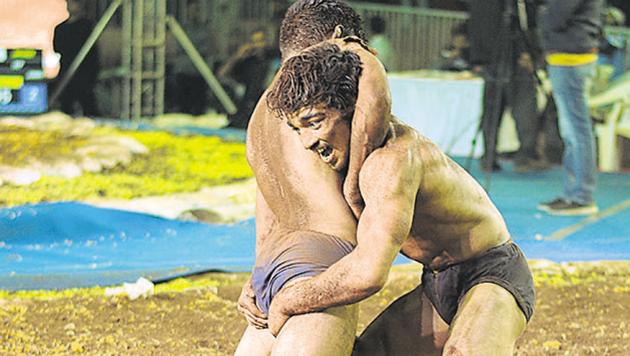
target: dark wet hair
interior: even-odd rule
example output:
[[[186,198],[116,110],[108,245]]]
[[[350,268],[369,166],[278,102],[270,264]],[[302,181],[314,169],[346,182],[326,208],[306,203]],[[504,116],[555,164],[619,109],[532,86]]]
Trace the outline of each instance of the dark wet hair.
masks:
[[[299,0],[290,6],[282,22],[280,33],[280,48],[283,58],[290,52],[297,52],[328,39],[332,36],[337,25],[341,25],[343,28],[342,36],[356,36],[366,41],[366,36],[363,28],[361,16],[344,2],[337,0]]]
[[[353,113],[358,94],[358,86],[359,78],[362,72],[361,62],[358,55],[349,51],[341,51],[338,46],[327,42],[312,48],[308,49],[286,61],[283,65],[280,75],[273,85],[266,98],[268,107],[278,116],[285,118],[303,108],[310,108],[323,103],[328,108],[338,109],[345,117]]]

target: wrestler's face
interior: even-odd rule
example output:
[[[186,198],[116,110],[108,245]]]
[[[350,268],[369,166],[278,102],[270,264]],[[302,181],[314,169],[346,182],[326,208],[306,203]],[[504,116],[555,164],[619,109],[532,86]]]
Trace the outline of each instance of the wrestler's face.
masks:
[[[289,116],[287,120],[287,124],[298,133],[304,147],[317,153],[323,161],[337,171],[341,171],[347,166],[350,135],[350,123],[348,119],[344,118],[341,112],[335,109],[331,109],[321,104],[311,108],[304,108]]]

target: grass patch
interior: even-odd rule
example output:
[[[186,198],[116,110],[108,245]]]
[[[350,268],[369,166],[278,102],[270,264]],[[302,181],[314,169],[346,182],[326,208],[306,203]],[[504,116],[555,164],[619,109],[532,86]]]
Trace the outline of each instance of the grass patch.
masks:
[[[76,178],[44,177],[29,186],[0,185],[0,206],[11,206],[52,201],[81,200],[93,198],[116,198],[129,199],[146,196],[198,191],[204,187],[224,184],[251,177],[253,175],[245,159],[245,145],[241,143],[225,142],[216,137],[196,136],[178,136],[163,132],[138,132],[124,131],[108,128],[97,128],[93,134],[98,135],[122,135],[131,137],[142,143],[151,151],[147,155],[135,155],[129,165],[116,167],[95,174],[86,173]],[[43,161],[53,159],[62,155],[72,155],[75,149],[86,143],[86,137],[66,137],[61,133],[53,131],[36,131],[24,129],[3,130],[0,133],[0,164],[16,166],[24,166],[32,159]]]
[[[70,136],[69,138],[65,133],[58,131],[35,131],[19,127],[3,126],[0,129],[0,165],[17,166],[22,166],[28,163],[32,160],[43,161],[48,161],[53,160],[60,156],[68,156],[73,154],[76,149],[87,143],[87,137]]]

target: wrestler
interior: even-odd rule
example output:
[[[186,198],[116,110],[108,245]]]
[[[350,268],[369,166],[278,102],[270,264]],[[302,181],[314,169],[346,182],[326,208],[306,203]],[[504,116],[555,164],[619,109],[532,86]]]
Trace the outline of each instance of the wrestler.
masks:
[[[361,354],[432,354],[440,352],[457,355],[513,355],[516,340],[522,333],[533,312],[535,295],[531,273],[523,253],[512,240],[502,217],[485,192],[475,180],[426,138],[400,121],[393,119],[389,126],[385,142],[368,155],[359,172],[359,190],[366,204],[357,225],[357,245],[352,251],[319,275],[293,283],[276,294],[270,306],[268,323],[272,334],[282,333],[286,318],[355,303],[379,291],[384,285],[395,257],[400,252],[423,265],[421,289],[412,294],[416,299],[412,309],[418,311],[410,325],[417,325],[417,336],[408,338],[367,331],[356,351]],[[362,57],[333,44],[325,43],[310,48],[285,62],[267,97],[268,106],[295,131],[305,149],[318,153],[323,162],[341,174],[347,166],[351,126],[349,117],[354,108],[359,80],[362,73]],[[403,321],[385,316],[374,323],[394,325]],[[399,303],[394,304],[394,309],[405,310],[405,306]],[[311,329],[303,329],[303,335],[308,335]],[[305,169],[301,164],[293,169]]]
[[[247,157],[258,184],[256,215],[256,261],[251,280],[244,287],[238,304],[249,324],[236,351],[237,355],[292,354],[299,348],[301,354],[334,355],[350,354],[355,339],[357,311],[355,305],[329,308],[320,312],[291,318],[276,339],[266,327],[264,315],[277,292],[300,279],[313,277],[350,252],[356,243],[356,220],[342,193],[342,177],[326,165],[315,152],[304,150],[299,139],[285,123],[268,109],[265,94],[259,102],[249,123],[247,138]],[[337,0],[301,0],[292,5],[283,21],[280,39],[280,47],[284,60],[321,41],[328,40],[356,53],[365,63],[364,75],[359,86],[362,92],[356,104],[357,109],[352,121],[369,134],[353,138],[354,166],[359,167],[371,148],[368,144],[384,139],[384,129],[377,129],[387,121],[391,103],[384,70],[374,55],[360,42],[364,37],[360,17],[347,5]],[[335,39],[351,35],[359,39]],[[354,199],[356,207],[361,199]],[[304,330],[309,330],[308,335],[303,335]]]

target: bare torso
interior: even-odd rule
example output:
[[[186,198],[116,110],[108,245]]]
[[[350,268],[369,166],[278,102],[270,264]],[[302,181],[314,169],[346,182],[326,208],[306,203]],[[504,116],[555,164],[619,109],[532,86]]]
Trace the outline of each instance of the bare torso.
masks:
[[[469,259],[490,248],[501,244],[509,240],[509,233],[502,217],[481,186],[464,170],[449,158],[433,143],[399,121],[395,121],[392,125],[394,133],[380,150],[394,151],[398,154],[408,154],[416,157],[412,166],[404,169],[415,169],[421,176],[416,198],[412,224],[409,236],[402,245],[401,252],[410,258],[436,270]],[[365,164],[379,164],[377,159]]]
[[[393,133],[382,147],[374,151],[365,164],[379,165],[379,151],[415,156],[413,166],[400,167],[421,175],[416,198],[410,234],[401,246],[401,253],[433,269],[437,269],[469,259],[490,248],[501,244],[509,240],[509,234],[502,217],[481,186],[466,172],[448,157],[432,142],[401,122],[394,120],[392,124]],[[250,121],[247,142],[248,159],[256,177],[259,189],[264,197],[266,209],[273,212],[269,230],[260,236],[257,232],[257,259],[271,257],[286,244],[291,243],[287,237],[294,231],[314,231],[338,237],[356,243],[356,221],[342,193],[342,177],[323,162],[315,152],[305,149],[296,133],[289,128],[285,121],[269,112],[263,94]],[[370,91],[370,86],[366,86],[361,94],[367,103],[373,103],[376,96],[383,94],[378,90]],[[375,67],[363,58],[364,64],[363,78],[378,78]],[[340,46],[359,52],[364,51],[359,45],[337,41]],[[360,177],[366,181],[389,178],[380,177]],[[261,219],[257,218],[257,229]],[[383,215],[390,213],[383,210]],[[375,111],[371,108],[365,111]]]
[[[263,94],[250,121],[247,138],[247,152],[248,160],[254,172],[259,189],[273,217],[268,230],[258,237],[257,259],[262,260],[272,256],[287,243],[291,243],[287,238],[291,232],[308,230],[335,236],[356,244],[356,221],[343,197],[341,190],[341,177],[321,160],[315,152],[305,149],[296,134],[287,126],[285,122],[268,111]]]
[[[292,243],[288,236],[295,231],[313,231],[335,236],[356,244],[356,220],[342,192],[343,177],[322,161],[318,154],[313,151],[305,149],[298,136],[287,124],[285,120],[275,116],[266,108],[266,91],[259,101],[248,126],[247,145],[247,156],[256,178],[259,190],[264,198],[264,207],[257,205],[257,228],[266,219],[264,231],[257,231],[257,256],[258,262],[273,256],[287,244]],[[336,39],[328,41],[344,49],[353,51],[361,57],[364,65],[356,111],[366,119],[366,130],[385,131],[383,123],[389,119],[390,99],[383,68],[367,48],[353,40]],[[350,167],[349,171],[353,171],[352,177],[357,177],[360,166],[355,168]],[[273,214],[260,216],[259,212],[267,210]],[[356,151],[361,152],[364,147]]]

